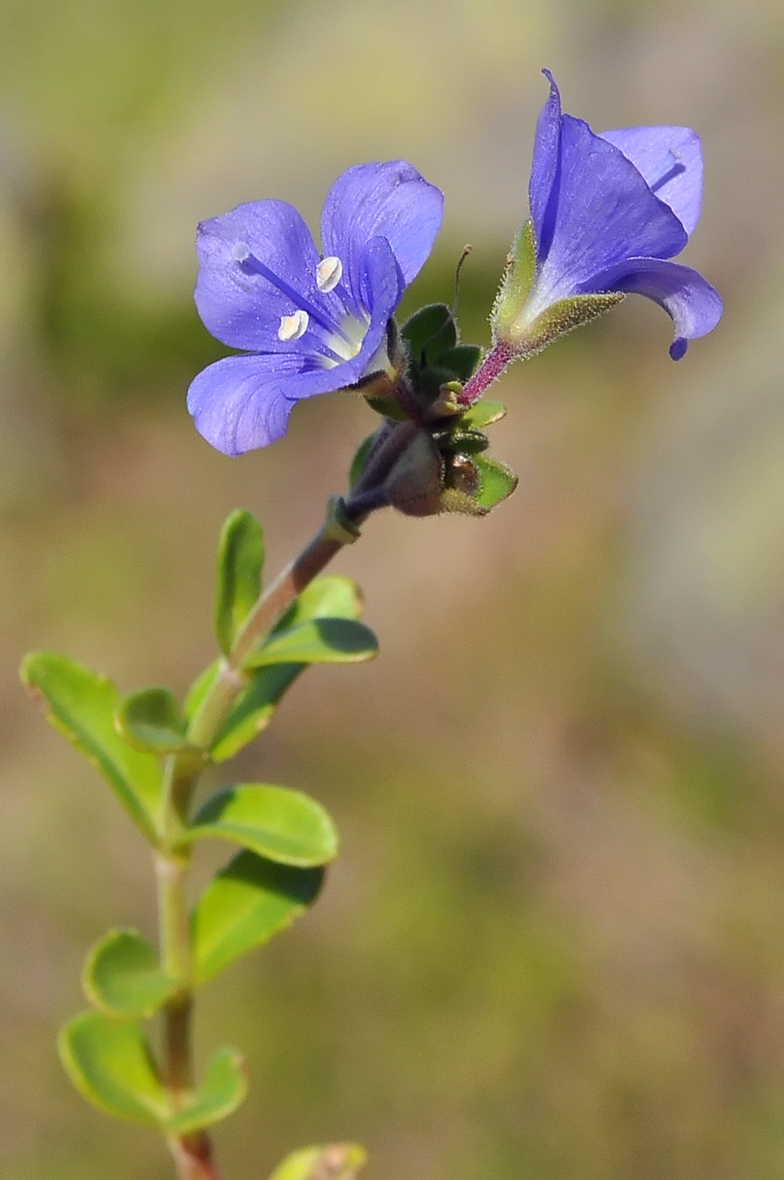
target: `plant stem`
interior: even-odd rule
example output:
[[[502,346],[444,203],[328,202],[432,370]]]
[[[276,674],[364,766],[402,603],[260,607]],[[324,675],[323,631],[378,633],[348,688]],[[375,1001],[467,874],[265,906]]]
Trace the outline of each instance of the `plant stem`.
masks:
[[[191,1032],[193,969],[186,884],[191,855],[178,841],[187,820],[188,806],[204,764],[193,751],[209,750],[234,701],[249,681],[241,666],[253,648],[264,639],[302,591],[352,537],[329,516],[321,529],[260,597],[238,635],[229,656],[222,660],[220,669],[192,723],[188,735],[191,750],[169,757],[165,773],[163,831],[164,842],[156,857],[161,964],[164,971],[178,984],[178,990],[162,1011],[163,1077],[175,1108],[182,1105],[193,1088]],[[201,1131],[182,1136],[170,1136],[168,1141],[175,1161],[178,1180],[221,1180],[211,1157],[211,1145],[207,1132]]]
[[[259,599],[247,618],[235,641],[231,653],[222,661],[220,670],[189,728],[188,741],[198,749],[209,750],[237,695],[247,685],[247,678],[242,670],[242,664],[253,648],[266,637],[302,591],[348,541],[348,537],[341,539],[331,532],[329,521],[325,523],[319,531],[292,562],[279,575]]]
[[[478,369],[466,384],[458,398],[461,405],[466,406],[472,406],[493,381],[500,377],[510,363],[518,354],[502,342],[498,342],[484,357]]]

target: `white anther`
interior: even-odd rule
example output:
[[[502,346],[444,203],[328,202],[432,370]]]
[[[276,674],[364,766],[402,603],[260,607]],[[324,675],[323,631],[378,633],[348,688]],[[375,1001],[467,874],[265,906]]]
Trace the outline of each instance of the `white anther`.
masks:
[[[327,293],[332,291],[340,281],[343,273],[343,266],[341,260],[334,256],[329,256],[322,259],[317,267],[316,276],[318,289],[322,292]]]
[[[307,329],[309,324],[309,318],[308,313],[303,310],[299,309],[291,315],[287,316],[282,316],[278,333],[278,338],[282,341],[288,341],[300,339]]]
[[[237,242],[232,248],[231,255],[235,262],[243,262],[249,257],[251,252],[246,242]]]

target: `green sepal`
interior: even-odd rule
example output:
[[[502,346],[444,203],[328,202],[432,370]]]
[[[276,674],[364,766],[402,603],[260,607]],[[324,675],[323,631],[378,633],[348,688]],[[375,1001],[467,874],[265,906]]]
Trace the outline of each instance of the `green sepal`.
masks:
[[[519,356],[526,358],[531,357],[542,351],[553,341],[598,318],[627,298],[623,291],[569,296],[556,302],[548,307],[529,324],[520,323],[513,325],[506,337],[497,336],[511,346]]]
[[[365,625],[353,620],[329,617],[306,620],[283,630],[273,632],[262,646],[250,654],[242,666],[246,669],[274,664],[352,663],[371,659],[378,654],[378,642],[373,632]]]
[[[467,382],[476,370],[481,356],[481,348],[475,345],[467,344],[460,344],[441,353],[438,359],[438,365],[452,374],[462,383]]]
[[[461,425],[479,430],[495,423],[505,417],[507,410],[505,405],[499,401],[481,399],[465,410],[462,416]]]
[[[460,453],[477,454],[486,450],[489,445],[489,438],[481,431],[463,427],[463,421],[443,431],[435,431],[433,436],[442,454],[455,454]]]
[[[423,368],[429,367],[438,362],[445,352],[456,347],[458,338],[456,326],[450,308],[444,304],[433,304],[421,308],[408,319],[401,329],[401,335],[408,343],[415,363]]]
[[[312,867],[322,865],[334,859],[338,851],[338,837],[330,816],[320,804],[299,791],[265,784],[241,784],[215,794],[202,806],[180,839],[181,845],[200,838],[213,837],[231,840],[277,863],[303,867]]]
[[[75,1088],[91,1103],[103,1112],[116,1117],[161,1127],[165,1125],[172,1113],[169,1095],[163,1085],[142,1028],[139,1024],[115,1020],[99,1012],[86,1012],[77,1016],[67,1023],[61,1031],[58,1042],[61,1061]]]
[[[473,461],[479,471],[480,490],[474,498],[476,504],[481,509],[488,512],[512,494],[516,488],[519,481],[517,475],[505,464],[486,455],[474,455]]]
[[[387,397],[365,395],[369,407],[384,418],[399,422],[406,422],[410,421],[410,417],[395,398]]]
[[[183,1135],[217,1123],[232,1114],[244,1100],[247,1092],[247,1066],[244,1056],[235,1049],[227,1046],[217,1051],[208,1063],[203,1080],[187,1104],[168,1119],[165,1128],[168,1134]]]
[[[205,983],[242,955],[263,944],[290,925],[307,910],[319,893],[325,873],[322,867],[305,869],[275,863],[244,849],[210,883],[196,905],[191,921],[195,979],[197,984]]]
[[[518,482],[517,476],[504,464],[497,460],[481,454],[457,454],[453,459],[448,471],[448,482],[442,495],[442,510],[446,512],[480,516],[484,516],[514,491]]]
[[[217,561],[217,580],[215,606],[215,628],[221,652],[228,655],[238,632],[259,597],[261,589],[261,576],[264,559],[264,546],[262,529],[256,517],[247,510],[239,509],[231,513],[224,525],[220,537]]]
[[[187,748],[187,726],[173,695],[167,688],[155,686],[132,694],[123,699],[115,715],[115,726],[122,737],[134,747],[163,755],[179,752]]]
[[[349,1143],[342,1143],[308,1148],[297,1151],[286,1157],[273,1173],[269,1180],[354,1180],[365,1167],[368,1155],[360,1145]]]
[[[21,666],[22,681],[37,701],[44,706],[47,720],[96,767],[108,782],[133,821],[153,844],[157,844],[162,810],[162,770],[157,756],[131,748],[116,731],[114,719],[122,698],[110,680],[61,655],[38,651],[27,656]]]
[[[152,1017],[175,993],[178,985],[161,970],[157,957],[148,942],[135,929],[114,929],[89,952],[83,972],[83,985],[86,996],[94,1006],[106,1015],[135,1020]]]
[[[536,244],[533,224],[533,220],[528,220],[518,234],[508,258],[508,265],[501,284],[491,316],[491,323],[493,327],[494,339],[510,340],[515,321],[520,314],[532,287],[536,264]]]

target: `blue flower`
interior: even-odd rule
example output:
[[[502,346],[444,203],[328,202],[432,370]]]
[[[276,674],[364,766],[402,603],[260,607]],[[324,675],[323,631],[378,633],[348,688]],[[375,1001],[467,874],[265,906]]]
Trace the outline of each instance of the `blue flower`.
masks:
[[[627,293],[639,293],[657,302],[672,318],[676,329],[669,353],[676,361],[686,353],[687,341],[712,331],[723,313],[719,294],[697,271],[668,260],[682,252],[699,217],[702,185],[702,164],[699,137],[688,128],[659,126],[610,131],[597,136],[585,122],[561,112],[559,91],[549,72],[544,70],[552,89],[538,121],[529,189],[531,221],[522,235],[494,314],[496,340],[513,355],[530,355],[559,335],[600,314]]]
[[[233,456],[265,445],[284,435],[291,410],[298,400],[352,386],[378,372],[394,375],[387,351],[388,323],[404,291],[426,261],[441,223],[444,196],[405,161],[352,166],[338,178],[327,196],[321,219],[322,257],[298,211],[284,201],[266,200],[248,203],[198,226],[197,247],[200,263],[195,299],[202,321],[215,338],[246,353],[217,361],[198,375],[189,387],[188,406],[198,430],[216,449]]]

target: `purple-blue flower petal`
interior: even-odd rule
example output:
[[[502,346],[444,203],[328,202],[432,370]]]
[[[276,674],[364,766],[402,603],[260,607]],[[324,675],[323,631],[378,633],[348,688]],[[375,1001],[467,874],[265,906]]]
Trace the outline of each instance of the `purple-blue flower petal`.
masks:
[[[243,204],[226,214],[201,223],[197,235],[197,252],[201,264],[194,298],[201,318],[210,333],[229,347],[247,350],[287,351],[291,345],[277,338],[281,317],[297,311],[297,303],[284,291],[241,261],[242,253],[248,251],[281,280],[283,285],[296,290],[331,317],[342,314],[340,300],[317,290],[316,271],[320,257],[310,231],[298,211],[284,201],[265,200]]]
[[[418,171],[403,160],[383,163],[373,163],[351,167],[338,178],[326,198],[321,221],[322,242],[325,256],[339,257],[343,265],[343,284],[358,303],[361,298],[361,260],[366,246],[372,238],[383,237],[389,242],[406,286],[414,279],[428,256],[441,225],[443,210],[443,195],[439,189],[425,181]]]
[[[550,72],[543,70],[550,83],[550,94],[547,102],[540,113],[536,131],[529,187],[529,204],[533,223],[538,256],[542,260],[547,256],[552,242],[558,203],[558,179],[560,171],[561,127],[561,107],[559,90]]]
[[[715,288],[694,269],[675,263],[655,258],[638,258],[627,260],[596,276],[597,290],[630,292],[644,295],[658,303],[673,318],[675,329],[674,339],[670,347],[670,354],[675,361],[685,355],[688,340],[705,335],[717,325],[723,310],[721,298]]]
[[[307,375],[301,371],[306,361],[299,356],[274,354],[249,354],[222,359],[209,366],[194,379],[188,393],[187,404],[198,431],[209,443],[225,455],[235,456],[270,443],[285,435],[289,415],[295,403],[287,394],[293,382]]]
[[[378,237],[368,244],[359,263],[360,281],[371,309],[371,320],[359,350],[354,357],[328,367],[306,344],[307,336],[287,343],[288,352],[258,352],[223,359],[211,365],[197,376],[190,386],[187,403],[198,430],[213,446],[227,455],[233,456],[272,443],[285,433],[290,412],[296,400],[352,386],[384,364],[386,358],[383,351],[388,321],[399,300],[402,289],[398,266],[387,240]]]
[[[683,127],[656,126],[652,127],[640,127],[603,132],[601,137],[619,148],[638,170],[656,195],[668,205],[679,219],[688,235],[692,233],[699,218],[701,205],[703,170],[700,138],[692,129]]]
[[[685,247],[687,236],[680,222],[667,205],[653,194],[639,172],[618,148],[595,135],[586,123],[565,114],[561,119],[560,165],[551,200],[555,207],[552,241],[547,256],[540,260],[540,293],[547,293],[548,302],[573,294],[599,290],[593,278],[596,273],[629,257],[672,257]]]

